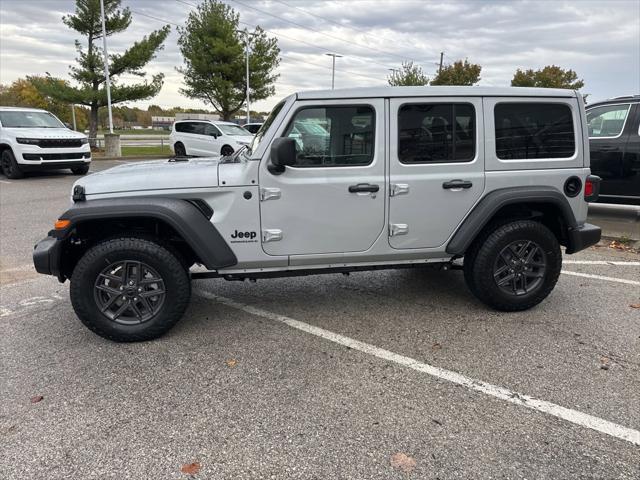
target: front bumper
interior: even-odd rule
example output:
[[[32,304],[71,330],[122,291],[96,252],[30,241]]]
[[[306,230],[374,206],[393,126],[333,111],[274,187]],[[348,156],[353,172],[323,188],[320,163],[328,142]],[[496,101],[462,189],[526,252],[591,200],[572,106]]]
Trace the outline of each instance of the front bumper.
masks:
[[[50,235],[49,236],[41,240],[36,244],[32,255],[35,268],[38,273],[56,276],[62,283],[65,279],[61,272],[61,257],[63,242],[57,238]]]
[[[584,223],[583,225],[577,228],[569,230],[568,234],[569,236],[569,241],[566,250],[566,254],[572,254],[585,249],[599,242],[601,238],[601,228],[595,225]]]

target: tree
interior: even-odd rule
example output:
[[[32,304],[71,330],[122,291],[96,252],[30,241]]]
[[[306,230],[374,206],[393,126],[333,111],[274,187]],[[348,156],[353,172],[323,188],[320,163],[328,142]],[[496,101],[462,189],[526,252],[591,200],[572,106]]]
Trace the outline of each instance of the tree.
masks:
[[[470,63],[467,59],[463,60],[459,60],[449,65],[443,67],[442,69],[431,82],[431,85],[455,85],[470,86],[479,82],[482,67],[480,65]]]
[[[69,124],[73,122],[72,117],[71,106],[67,103],[58,101],[54,99],[41,94],[29,79],[17,79],[10,86],[0,85],[0,105],[7,106],[14,106],[36,108],[40,108],[48,111],[54,114],[62,121]],[[88,112],[83,108],[75,108],[76,125],[78,130],[82,131],[87,127],[88,121]],[[64,87],[65,81],[58,80],[60,88]]]
[[[100,11],[100,0],[76,0],[75,14],[62,17],[64,24],[86,37],[86,51],[77,39],[75,43],[78,54],[77,65],[70,67],[70,75],[78,84],[77,88],[66,83],[61,86],[60,81],[47,74],[47,78],[29,78],[42,94],[63,102],[86,105],[90,108],[89,137],[94,140],[97,132],[98,116],[99,108],[107,105],[104,69],[103,52],[97,41],[103,38]],[[141,77],[145,76],[144,68],[162,47],[171,27],[167,25],[136,42],[122,54],[111,54],[109,60],[109,68],[111,83],[111,100],[113,104],[150,98],[158,94],[163,84],[163,74],[153,75],[151,81],[127,85],[118,83],[117,78],[124,73]],[[131,23],[131,13],[128,8],[120,9],[121,0],[104,0],[106,36],[125,31]]]
[[[184,59],[185,67],[176,69],[184,75],[185,88],[180,91],[188,97],[208,102],[223,119],[227,120],[244,105],[246,94],[245,50],[242,40],[242,34],[238,32],[239,16],[232,8],[217,0],[204,0],[196,9],[191,11],[184,27],[177,28],[180,35],[178,43]],[[253,101],[267,98],[275,93],[274,83],[280,75],[273,73],[280,61],[279,56],[280,51],[275,38],[269,38],[259,26],[246,36],[251,36],[249,61],[250,77],[250,97]]]
[[[414,65],[412,61],[407,62],[403,62],[400,69],[394,69],[387,79],[390,86],[423,86],[428,85],[429,79],[423,72],[422,68],[418,65]]]
[[[576,72],[570,69],[565,70],[558,66],[554,65],[550,65],[538,70],[529,69],[525,71],[517,69],[511,82],[511,86],[520,87],[530,87],[553,88],[570,89],[577,90],[583,87],[584,83],[582,79],[578,79]]]

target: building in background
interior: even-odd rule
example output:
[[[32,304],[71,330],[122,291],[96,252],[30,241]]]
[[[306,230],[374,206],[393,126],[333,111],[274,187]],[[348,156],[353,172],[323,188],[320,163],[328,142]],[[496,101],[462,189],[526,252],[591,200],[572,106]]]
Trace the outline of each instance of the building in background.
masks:
[[[169,116],[151,116],[151,127],[155,130],[170,130],[172,126],[176,119],[175,117]]]

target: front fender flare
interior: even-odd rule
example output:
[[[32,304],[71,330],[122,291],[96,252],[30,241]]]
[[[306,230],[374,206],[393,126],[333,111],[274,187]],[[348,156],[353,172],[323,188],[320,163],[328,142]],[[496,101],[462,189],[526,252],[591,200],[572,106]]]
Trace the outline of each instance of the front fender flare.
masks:
[[[119,197],[121,198],[94,200],[77,202],[60,217],[61,220],[70,220],[70,225],[64,230],[55,233],[59,239],[66,237],[70,231],[78,225],[86,221],[103,220],[123,218],[151,218],[164,222],[173,228],[192,249],[204,265],[211,270],[228,267],[237,264],[237,258],[216,228],[195,205],[186,200],[174,198],[152,197]]]

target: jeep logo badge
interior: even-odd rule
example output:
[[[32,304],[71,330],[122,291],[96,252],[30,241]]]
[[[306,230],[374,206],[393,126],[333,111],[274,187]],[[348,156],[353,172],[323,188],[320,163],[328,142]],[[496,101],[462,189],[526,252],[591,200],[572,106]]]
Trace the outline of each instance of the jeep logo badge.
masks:
[[[257,233],[256,231],[239,231],[236,229],[231,235],[231,243],[248,243],[256,241]]]

